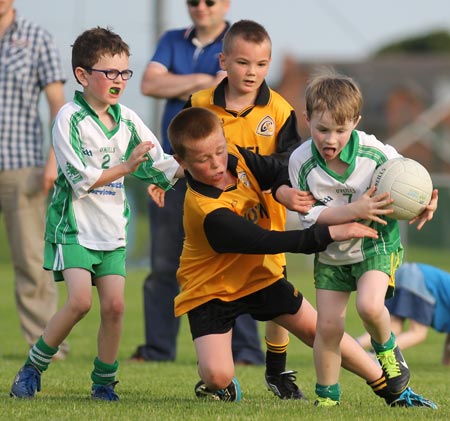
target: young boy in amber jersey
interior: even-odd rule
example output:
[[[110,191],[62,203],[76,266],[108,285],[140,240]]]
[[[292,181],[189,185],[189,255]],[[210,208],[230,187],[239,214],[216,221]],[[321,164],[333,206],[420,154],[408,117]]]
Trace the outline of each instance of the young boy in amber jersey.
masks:
[[[384,303],[385,297],[393,294],[395,271],[401,263],[403,251],[401,243],[398,222],[388,217],[392,210],[385,207],[393,201],[387,193],[376,195],[376,189],[371,183],[373,173],[378,166],[390,159],[400,156],[394,148],[379,141],[374,136],[355,129],[361,118],[362,96],[359,86],[350,78],[330,71],[313,77],[306,86],[306,119],[311,130],[311,138],[292,153],[289,162],[289,172],[292,185],[302,191],[310,191],[318,201],[308,212],[299,214],[303,227],[309,227],[318,224],[337,224],[357,220],[365,221],[379,233],[378,239],[351,239],[345,242],[330,244],[327,249],[315,255],[314,272],[318,317],[314,353],[317,380],[316,387],[316,406],[334,406],[340,403],[340,394],[339,376],[346,309],[351,292],[356,290],[356,306],[358,313],[371,337],[371,341],[384,374],[389,392],[408,405],[436,408],[434,403],[413,392],[409,386],[410,372],[391,330],[389,313]],[[430,201],[423,213],[409,222],[418,222],[419,229],[432,218],[437,206],[438,192],[434,190]]]
[[[133,72],[129,68],[129,46],[111,30],[97,27],[83,32],[74,42],[72,53],[72,67],[76,80],[83,88],[83,92],[77,91],[73,100],[62,107],[55,120],[52,131],[52,140],[58,166],[58,174],[53,195],[47,213],[45,240],[44,268],[53,271],[55,281],[66,281],[67,301],[50,320],[38,341],[30,350],[27,360],[16,376],[9,395],[16,398],[32,398],[41,388],[41,375],[48,367],[59,346],[73,328],[90,310],[92,301],[92,285],[96,286],[100,303],[101,320],[97,340],[97,352],[92,373],[91,397],[96,400],[115,401],[119,399],[115,390],[118,365],[117,356],[121,336],[124,304],[126,237],[130,213],[124,186],[124,176],[130,174],[167,190],[172,186],[182,171],[172,156],[164,154],[158,141],[135,112],[118,103]]]
[[[223,51],[219,58],[222,70],[227,71],[227,77],[216,87],[199,91],[191,96],[185,107],[196,106],[205,107],[216,113],[221,120],[227,141],[263,155],[272,155],[287,165],[290,152],[298,146],[301,140],[297,130],[297,118],[291,105],[282,97],[270,88],[265,81],[271,61],[271,40],[265,28],[258,23],[248,20],[242,20],[233,24],[224,36]],[[280,326],[270,321],[266,323],[265,343],[267,347],[265,380],[269,390],[282,399],[304,399],[304,395],[295,383],[295,371],[286,371],[286,361],[289,339],[288,332]],[[286,219],[286,209],[267,192],[265,199],[271,216],[272,229],[281,231],[285,229]],[[287,261],[283,252],[274,257],[285,270]],[[305,193],[304,204],[310,205],[314,203],[313,198]]]
[[[304,207],[297,205],[300,192],[287,186],[287,167],[272,157],[256,154],[226,141],[219,118],[212,112],[200,106],[182,110],[172,121],[169,127],[169,138],[177,160],[184,169],[188,184],[185,200],[183,222],[186,236],[177,276],[181,290],[175,301],[175,315],[180,316],[187,313],[198,362],[198,372],[201,379],[195,386],[195,393],[200,398],[238,402],[242,395],[240,384],[235,377],[231,346],[232,331],[235,319],[242,314],[248,314],[260,321],[272,320],[292,333],[309,346],[313,345],[316,330],[317,312],[297,289],[284,278],[284,272],[276,255],[283,252],[302,253],[315,253],[323,250],[332,242],[365,237],[377,240],[378,236],[374,229],[355,222],[339,225],[316,225],[306,230],[278,231],[272,229],[271,215],[268,211],[265,190],[272,189],[279,200],[294,211],[305,212]],[[376,394],[391,404],[394,399],[387,389],[381,368],[349,335],[344,334],[341,343],[344,367],[366,380]]]

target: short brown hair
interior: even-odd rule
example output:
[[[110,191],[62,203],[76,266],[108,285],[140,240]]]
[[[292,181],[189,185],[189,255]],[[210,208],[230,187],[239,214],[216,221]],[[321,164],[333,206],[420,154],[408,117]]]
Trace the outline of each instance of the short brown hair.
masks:
[[[219,128],[222,130],[222,125],[217,115],[208,109],[200,107],[191,107],[182,110],[171,121],[168,128],[168,135],[171,146],[176,155],[177,155],[182,159],[184,159],[186,154],[185,141],[202,140]]]
[[[72,47],[72,69],[75,75],[75,68],[80,67],[86,69],[93,67],[98,62],[100,58],[106,55],[111,55],[111,56],[123,54],[129,57],[130,53],[129,47],[122,39],[119,35],[115,33],[109,28],[96,27],[85,31],[77,37]]]
[[[360,115],[363,101],[360,89],[356,82],[352,78],[337,73],[332,69],[322,69],[313,75],[306,87],[305,96],[307,117],[310,118],[313,112],[317,112],[322,113],[326,111],[330,112],[337,124],[344,124],[347,120],[356,121]]]
[[[256,44],[260,44],[267,40],[271,45],[271,40],[269,35],[265,28],[260,24],[254,21],[250,20],[240,20],[235,23],[229,28],[224,37],[223,44],[223,50],[224,54],[229,54],[232,50],[235,38],[241,38],[246,41],[251,42]]]

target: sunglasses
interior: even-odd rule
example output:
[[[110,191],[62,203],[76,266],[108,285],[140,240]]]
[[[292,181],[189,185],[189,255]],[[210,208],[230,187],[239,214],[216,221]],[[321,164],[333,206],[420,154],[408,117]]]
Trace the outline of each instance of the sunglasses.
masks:
[[[200,0],[188,0],[187,3],[190,7],[198,7],[200,3]],[[216,4],[216,0],[205,0],[205,3],[207,7],[212,7]]]

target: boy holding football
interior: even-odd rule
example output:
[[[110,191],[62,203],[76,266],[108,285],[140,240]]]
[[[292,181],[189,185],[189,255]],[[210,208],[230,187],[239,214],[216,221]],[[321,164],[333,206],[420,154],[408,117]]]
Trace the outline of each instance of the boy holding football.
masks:
[[[311,138],[292,153],[289,163],[289,173],[292,186],[300,190],[311,192],[317,202],[307,213],[299,213],[300,220],[305,228],[319,224],[339,224],[357,220],[362,221],[380,233],[377,239],[365,238],[330,244],[324,251],[316,254],[314,268],[318,317],[316,338],[314,342],[314,357],[317,379],[316,388],[316,406],[334,406],[340,403],[339,373],[341,361],[341,340],[344,333],[345,314],[351,291],[356,290],[356,307],[365,327],[370,334],[372,344],[386,379],[388,391],[393,395],[416,406],[436,407],[433,403],[414,393],[409,386],[410,372],[391,331],[389,313],[384,304],[385,297],[392,295],[394,287],[394,274],[402,260],[403,249],[401,244],[398,222],[388,217],[392,210],[385,207],[393,202],[387,193],[377,195],[375,187],[370,185],[374,170],[385,161],[400,156],[394,148],[379,141],[373,136],[355,129],[361,118],[362,96],[358,86],[351,78],[329,72],[313,77],[306,87],[306,119],[311,130]],[[438,192],[434,190],[429,204],[421,215],[409,222],[418,222],[418,230],[431,219],[437,206]]]

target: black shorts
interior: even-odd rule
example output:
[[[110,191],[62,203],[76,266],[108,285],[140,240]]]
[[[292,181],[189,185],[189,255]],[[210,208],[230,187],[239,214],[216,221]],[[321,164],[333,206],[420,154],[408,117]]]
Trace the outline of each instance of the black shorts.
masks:
[[[233,301],[228,302],[217,299],[211,300],[188,312],[188,317],[190,325],[191,333],[193,339],[210,334],[219,334],[228,332],[234,326],[236,318],[243,314],[250,314],[253,319],[261,321],[271,320],[280,315],[285,314],[295,314],[301,307],[303,296],[290,282],[283,278],[268,287],[249,295]]]

